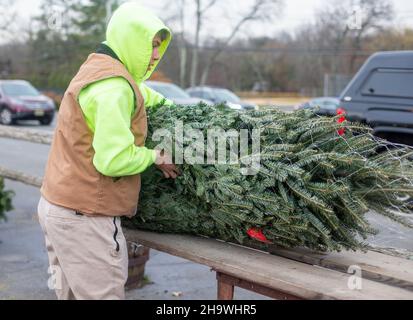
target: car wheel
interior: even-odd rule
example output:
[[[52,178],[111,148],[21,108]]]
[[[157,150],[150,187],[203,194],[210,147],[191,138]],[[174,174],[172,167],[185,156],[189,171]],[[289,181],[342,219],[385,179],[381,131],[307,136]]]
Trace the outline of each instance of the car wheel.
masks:
[[[42,125],[46,126],[51,124],[53,120],[51,117],[46,117],[44,118],[43,118],[39,120],[41,125]]]
[[[3,125],[10,125],[14,123],[14,121],[12,117],[12,112],[7,108],[2,108],[0,112],[0,123]]]

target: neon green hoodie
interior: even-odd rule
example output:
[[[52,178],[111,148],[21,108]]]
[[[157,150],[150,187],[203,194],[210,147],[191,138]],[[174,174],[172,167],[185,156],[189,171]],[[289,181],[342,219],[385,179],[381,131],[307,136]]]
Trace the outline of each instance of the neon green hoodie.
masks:
[[[95,154],[93,161],[95,168],[105,176],[119,177],[139,174],[143,172],[156,161],[156,155],[154,150],[150,150],[145,147],[139,147],[134,144],[134,137],[130,129],[131,125],[131,119],[135,111],[134,94],[128,82],[122,78],[111,78],[94,83],[83,89],[79,96],[79,102],[85,117],[88,126],[94,134],[93,143]],[[155,62],[155,66],[147,72],[153,49],[153,39],[160,30],[167,30],[169,36],[162,43],[158,51],[161,60],[171,40],[171,32],[160,19],[136,3],[127,3],[120,6],[115,12],[108,25],[105,44],[109,46],[117,55],[126,68],[133,77],[138,85],[144,98],[146,107],[156,105],[165,99],[162,95],[147,87],[144,83],[151,75],[160,61]],[[172,105],[172,101],[166,100],[166,104]]]

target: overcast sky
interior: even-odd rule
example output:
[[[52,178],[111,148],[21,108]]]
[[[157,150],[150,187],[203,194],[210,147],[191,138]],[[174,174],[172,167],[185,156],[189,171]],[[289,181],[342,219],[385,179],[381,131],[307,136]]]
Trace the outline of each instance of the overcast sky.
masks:
[[[284,9],[274,23],[268,24],[265,27],[257,25],[250,26],[243,32],[252,35],[273,34],[282,31],[293,32],[296,28],[304,23],[313,21],[315,12],[332,0],[284,0]],[[394,25],[401,27],[406,26],[413,27],[413,0],[392,0],[396,10],[396,17]],[[38,13],[39,5],[42,0],[16,0],[16,6],[18,7],[20,15],[26,19],[34,14]],[[227,24],[228,26],[228,20],[218,19],[212,23],[209,23],[206,29],[206,33],[219,31],[223,33]],[[165,0],[135,0],[150,8],[162,17],[162,13],[159,9],[161,5],[165,3]],[[239,7],[248,6],[248,0],[238,0]],[[216,16],[224,13],[222,12],[217,12]],[[177,0],[169,0],[169,2],[174,2]],[[222,2],[227,0],[218,0]],[[226,13],[227,17],[230,14]]]

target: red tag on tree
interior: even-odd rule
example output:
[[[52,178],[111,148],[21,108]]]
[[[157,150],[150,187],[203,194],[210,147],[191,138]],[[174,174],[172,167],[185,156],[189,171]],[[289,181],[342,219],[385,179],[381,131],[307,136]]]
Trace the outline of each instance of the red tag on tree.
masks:
[[[345,122],[346,121],[345,114],[345,110],[341,108],[340,108],[338,109],[337,110],[337,115],[343,115],[343,116],[339,118],[337,122],[340,124]],[[341,136],[343,136],[345,133],[345,128],[342,128],[338,130],[338,134]]]
[[[266,237],[263,233],[262,230],[260,230],[256,228],[252,228],[248,230],[247,234],[252,238],[258,241],[269,244],[271,243]]]

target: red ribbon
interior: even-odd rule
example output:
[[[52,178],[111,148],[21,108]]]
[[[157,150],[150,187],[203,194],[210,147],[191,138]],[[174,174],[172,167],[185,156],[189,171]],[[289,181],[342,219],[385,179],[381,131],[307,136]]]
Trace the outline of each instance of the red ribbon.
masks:
[[[346,120],[346,116],[345,118],[346,113],[344,109],[340,108],[338,109],[337,110],[337,115],[341,115],[343,116],[339,118],[337,122],[340,124],[345,122]],[[344,135],[346,130],[345,128],[342,128],[338,130],[338,134],[341,136],[343,136]]]
[[[250,237],[256,240],[264,243],[271,244],[271,243],[266,237],[263,233],[262,230],[256,228],[252,228],[247,231],[249,232],[247,232]]]

